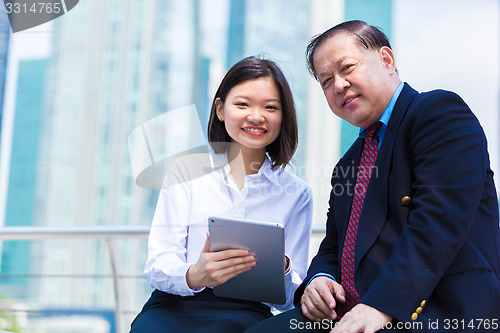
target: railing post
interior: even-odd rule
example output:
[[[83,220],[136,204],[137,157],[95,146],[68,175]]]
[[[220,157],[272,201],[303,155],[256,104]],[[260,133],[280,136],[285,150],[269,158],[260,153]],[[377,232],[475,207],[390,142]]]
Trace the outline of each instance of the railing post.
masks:
[[[113,272],[113,281],[115,300],[115,319],[116,333],[127,333],[126,329],[127,325],[124,320],[125,320],[124,311],[128,306],[128,296],[127,288],[124,286],[120,277],[123,275],[123,265],[118,245],[116,239],[106,238],[106,241],[108,245],[109,252],[112,270]]]

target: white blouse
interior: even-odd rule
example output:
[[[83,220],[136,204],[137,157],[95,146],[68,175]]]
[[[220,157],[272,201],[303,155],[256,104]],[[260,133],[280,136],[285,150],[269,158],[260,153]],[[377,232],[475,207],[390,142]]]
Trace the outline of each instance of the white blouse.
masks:
[[[189,267],[197,261],[206,240],[209,216],[220,216],[280,223],[285,227],[285,253],[290,259],[292,266],[290,272],[285,275],[286,287],[286,303],[282,305],[268,305],[282,311],[293,308],[293,294],[306,275],[312,215],[312,194],[309,185],[304,181],[288,171],[279,169],[273,171],[267,156],[258,173],[246,176],[243,188],[239,190],[231,174],[226,154],[194,154],[177,159],[169,169],[160,193],[149,237],[148,248],[148,257],[145,267],[145,272],[152,287],[161,291],[182,296],[189,296],[201,290],[189,289],[186,280],[186,274]]]

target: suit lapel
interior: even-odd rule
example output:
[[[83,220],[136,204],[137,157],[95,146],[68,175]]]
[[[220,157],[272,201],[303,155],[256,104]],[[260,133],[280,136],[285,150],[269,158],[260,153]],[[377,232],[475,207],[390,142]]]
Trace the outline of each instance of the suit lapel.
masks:
[[[418,93],[406,83],[396,103],[387,127],[371,177],[359,222],[359,226],[356,243],[355,262],[355,268],[356,270],[361,260],[374,243],[381,231],[385,223],[387,215],[388,201],[387,193],[388,189],[389,172],[392,167],[392,157],[394,144],[396,135],[401,123],[412,100]]]

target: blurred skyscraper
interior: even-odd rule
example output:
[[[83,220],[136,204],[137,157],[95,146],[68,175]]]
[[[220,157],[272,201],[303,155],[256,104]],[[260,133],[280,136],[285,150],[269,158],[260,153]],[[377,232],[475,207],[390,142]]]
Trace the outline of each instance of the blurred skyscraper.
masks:
[[[142,122],[176,107],[193,104],[193,64],[196,58],[194,50],[193,9],[194,1],[94,1],[83,1],[63,18],[54,21],[52,56],[47,72],[40,141],[36,189],[35,224],[46,226],[150,224],[158,192],[138,188],[132,176],[126,137]],[[67,277],[41,279],[35,289],[45,306],[113,307],[112,280],[105,283],[92,278],[110,274],[106,246],[102,241],[86,242],[69,240],[45,242],[37,257],[44,258],[33,263],[33,271],[46,275],[58,275]],[[123,249],[128,267],[136,267],[135,271],[141,271],[145,258],[144,244],[126,244]],[[91,278],[72,279],[66,276],[86,276]],[[134,294],[134,285],[127,292]]]
[[[0,7],[0,139],[2,131],[3,107],[5,86],[7,67],[8,46],[10,31],[10,27],[8,17],[4,9],[3,3]]]
[[[12,144],[14,148],[11,153],[11,164],[7,196],[5,219],[5,226],[28,226],[33,225],[36,169],[38,154],[38,144],[40,136],[41,110],[46,64],[47,60],[32,60],[19,62],[18,80]],[[11,293],[16,290],[15,297],[26,297],[29,293],[27,276],[30,272],[31,257],[29,241],[7,241],[3,243],[0,272],[7,277],[4,282]],[[9,278],[17,275],[20,278]]]

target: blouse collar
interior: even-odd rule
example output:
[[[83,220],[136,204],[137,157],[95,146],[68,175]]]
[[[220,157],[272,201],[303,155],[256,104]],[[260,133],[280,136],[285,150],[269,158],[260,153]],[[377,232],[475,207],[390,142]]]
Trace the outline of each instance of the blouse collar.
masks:
[[[274,170],[271,167],[271,163],[269,157],[266,155],[263,163],[259,170],[256,174],[247,175],[247,177],[252,178],[258,178],[264,176],[275,184],[279,185],[279,181],[278,179],[279,175],[282,171],[281,167]],[[229,175],[230,170],[230,166],[227,158],[227,154],[215,154],[214,160],[219,160],[223,157],[225,159],[224,172]]]

